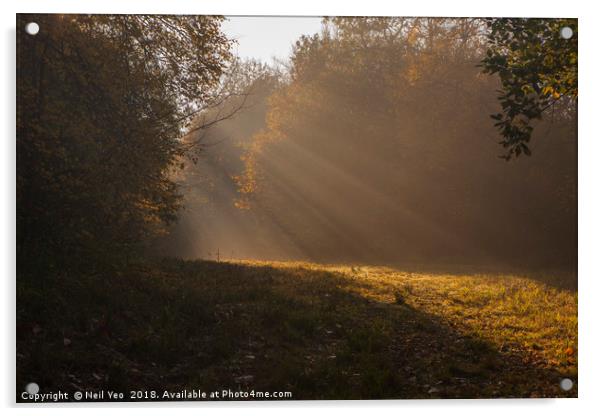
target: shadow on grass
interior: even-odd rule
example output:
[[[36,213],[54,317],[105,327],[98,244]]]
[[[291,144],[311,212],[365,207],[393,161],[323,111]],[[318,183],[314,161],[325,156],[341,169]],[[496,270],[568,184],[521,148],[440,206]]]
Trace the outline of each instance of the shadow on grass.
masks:
[[[511,397],[551,397],[576,396],[576,388],[566,394],[559,389],[559,381],[565,375],[533,365],[522,354],[501,351],[482,339],[462,334],[438,317],[413,308],[399,300],[393,303],[374,302],[354,292],[358,287],[370,289],[369,283],[331,272],[300,267],[285,268],[196,261],[165,260],[131,269],[118,274],[52,278],[42,284],[31,276],[19,276],[17,302],[17,394],[29,382],[37,382],[43,391],[112,389],[126,393],[136,389],[156,390],[160,399],[164,391],[176,392],[186,388],[207,391],[291,391],[293,399],[373,399]]]

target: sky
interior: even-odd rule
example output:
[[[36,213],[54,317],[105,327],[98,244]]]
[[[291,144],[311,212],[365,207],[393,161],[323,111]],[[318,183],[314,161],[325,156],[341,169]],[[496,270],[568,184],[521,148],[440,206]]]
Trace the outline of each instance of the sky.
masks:
[[[302,35],[311,35],[320,31],[322,17],[259,17],[254,16],[250,17],[229,17],[223,24],[223,29],[227,36],[238,40],[238,44],[233,48],[242,58],[254,58],[270,64],[273,58],[280,60],[286,60],[290,55],[292,45]]]

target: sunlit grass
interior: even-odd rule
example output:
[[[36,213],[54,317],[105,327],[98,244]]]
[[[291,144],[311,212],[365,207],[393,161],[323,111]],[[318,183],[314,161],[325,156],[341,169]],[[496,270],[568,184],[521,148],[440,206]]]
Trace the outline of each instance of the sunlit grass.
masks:
[[[464,333],[477,336],[491,342],[502,350],[515,348],[536,356],[540,364],[552,368],[560,368],[576,375],[577,361],[577,292],[565,289],[558,289],[522,276],[502,275],[456,275],[404,272],[389,268],[369,267],[325,266],[308,263],[297,263],[293,266],[307,269],[333,271],[350,280],[364,284],[350,285],[348,289],[366,298],[385,303],[399,303],[399,299],[417,309],[442,318]],[[291,263],[272,263],[274,267],[291,268]],[[248,264],[267,264],[259,262],[251,262]]]
[[[166,260],[152,264],[146,263],[120,273],[91,276],[64,276],[40,282],[24,277],[18,283],[18,385],[37,379],[42,388],[172,388],[289,390],[295,399],[462,397],[541,397],[576,396],[576,389],[563,393],[557,385],[561,377],[577,378],[577,292],[560,289],[521,276],[459,275],[407,272],[385,267],[332,266],[292,262],[213,262]]]

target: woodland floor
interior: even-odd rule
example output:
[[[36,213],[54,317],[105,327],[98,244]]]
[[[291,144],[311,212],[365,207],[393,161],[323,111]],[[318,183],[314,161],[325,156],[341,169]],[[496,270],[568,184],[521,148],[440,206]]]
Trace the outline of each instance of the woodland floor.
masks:
[[[73,277],[64,275],[38,280],[21,275],[17,283],[17,394],[29,382],[39,383],[42,392],[111,389],[127,393],[132,390],[179,391],[183,389],[250,391],[290,391],[293,399],[365,399],[531,397],[577,397],[577,291],[530,277],[468,273],[454,274],[403,271],[379,267],[333,266],[288,262],[226,262],[167,260],[132,267],[124,272]],[[570,392],[561,391],[558,383],[567,376],[576,383]]]

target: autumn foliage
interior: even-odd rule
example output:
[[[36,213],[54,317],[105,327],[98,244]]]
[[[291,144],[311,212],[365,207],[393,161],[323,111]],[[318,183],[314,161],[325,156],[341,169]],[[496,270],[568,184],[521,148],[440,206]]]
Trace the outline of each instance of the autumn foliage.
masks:
[[[118,260],[138,249],[147,238],[163,230],[165,225],[173,221],[180,204],[179,192],[170,175],[183,151],[180,140],[189,121],[211,97],[212,90],[218,83],[230,56],[230,43],[220,31],[221,18],[208,16],[80,15],[19,15],[19,27],[34,19],[42,28],[38,35],[32,36],[23,31],[18,31],[17,172],[17,248],[20,267],[38,264],[44,267],[77,263],[100,264],[92,259],[100,258]]]

